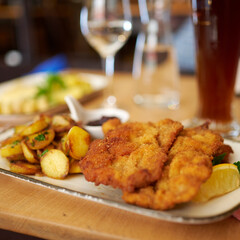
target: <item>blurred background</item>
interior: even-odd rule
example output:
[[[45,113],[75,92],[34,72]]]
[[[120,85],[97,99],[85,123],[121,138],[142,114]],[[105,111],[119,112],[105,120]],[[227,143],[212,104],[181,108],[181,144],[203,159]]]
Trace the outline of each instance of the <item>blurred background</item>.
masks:
[[[101,69],[101,63],[99,55],[90,47],[81,34],[79,22],[79,18],[82,0],[0,0],[0,82],[31,72],[37,65],[48,59],[53,58],[59,60],[59,56],[66,66],[74,68],[91,69]],[[173,39],[176,50],[181,73],[190,74],[194,73],[195,69],[194,56],[194,49],[193,28],[190,15],[191,13],[189,0],[172,0],[172,19]],[[132,71],[132,66],[134,49],[137,35],[141,29],[141,25],[139,15],[138,0],[130,0],[133,19],[133,33],[125,46],[117,53],[115,65],[116,71]]]

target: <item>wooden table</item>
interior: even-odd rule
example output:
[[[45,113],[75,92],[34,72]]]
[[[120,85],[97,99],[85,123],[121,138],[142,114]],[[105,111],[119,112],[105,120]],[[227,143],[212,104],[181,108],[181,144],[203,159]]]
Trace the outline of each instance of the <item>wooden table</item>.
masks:
[[[203,225],[194,225],[171,223],[147,217],[106,206],[52,190],[0,174],[0,228],[26,234],[35,236],[46,239],[148,239],[165,239],[169,240],[174,239],[193,239],[198,240],[219,239],[239,239],[240,233],[240,222],[231,217],[220,222]],[[196,85],[194,77],[190,76],[181,76],[181,90],[182,98],[180,108],[175,111],[159,109],[147,109],[139,107],[133,104],[132,100],[133,88],[133,81],[129,74],[116,74],[115,79],[116,94],[119,99],[119,104],[130,112],[131,116],[131,120],[146,121],[150,120],[153,121],[168,117],[178,120],[182,120],[193,116],[196,108]],[[99,104],[102,99],[96,99],[85,105],[89,108],[93,108]],[[239,109],[239,98],[235,101]],[[239,111],[236,115],[240,119]]]

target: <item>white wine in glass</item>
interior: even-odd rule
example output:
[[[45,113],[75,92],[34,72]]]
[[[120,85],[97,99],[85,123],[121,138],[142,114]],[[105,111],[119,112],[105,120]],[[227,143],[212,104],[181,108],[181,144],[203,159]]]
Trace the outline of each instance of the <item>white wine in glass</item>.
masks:
[[[103,104],[104,107],[116,107],[117,103],[117,100],[113,92],[112,79],[114,72],[114,58],[119,49],[125,44],[130,35],[132,31],[131,14],[129,0],[86,0],[85,4],[82,8],[80,16],[80,22],[81,30],[84,36],[88,42],[99,54],[102,59],[104,69],[106,75],[109,79],[109,85],[106,91],[107,96]]]

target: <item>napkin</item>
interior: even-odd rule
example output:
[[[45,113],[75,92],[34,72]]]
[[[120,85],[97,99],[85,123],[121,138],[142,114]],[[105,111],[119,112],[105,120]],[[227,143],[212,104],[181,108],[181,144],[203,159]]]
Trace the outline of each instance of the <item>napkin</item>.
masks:
[[[233,213],[233,215],[236,219],[240,221],[240,209],[239,209]]]
[[[55,56],[46,60],[35,67],[31,72],[31,73],[44,72],[58,72],[67,68],[68,68],[68,64],[66,56],[63,54],[59,54]]]

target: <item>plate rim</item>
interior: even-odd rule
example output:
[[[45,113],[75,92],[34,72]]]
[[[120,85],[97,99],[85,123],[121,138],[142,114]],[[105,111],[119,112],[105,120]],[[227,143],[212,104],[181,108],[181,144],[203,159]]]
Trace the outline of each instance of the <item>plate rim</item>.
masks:
[[[114,200],[110,200],[94,196],[89,194],[83,193],[49,183],[33,178],[23,175],[14,173],[0,167],[0,173],[23,181],[43,187],[62,193],[66,194],[86,200],[102,204],[109,207],[113,207],[118,209],[123,210],[140,215],[149,217],[165,221],[174,223],[187,224],[207,224],[220,221],[230,216],[240,207],[240,203],[232,208],[226,212],[214,216],[206,217],[190,217],[166,214],[166,212],[152,209],[143,208],[125,203],[119,202],[115,202]]]

